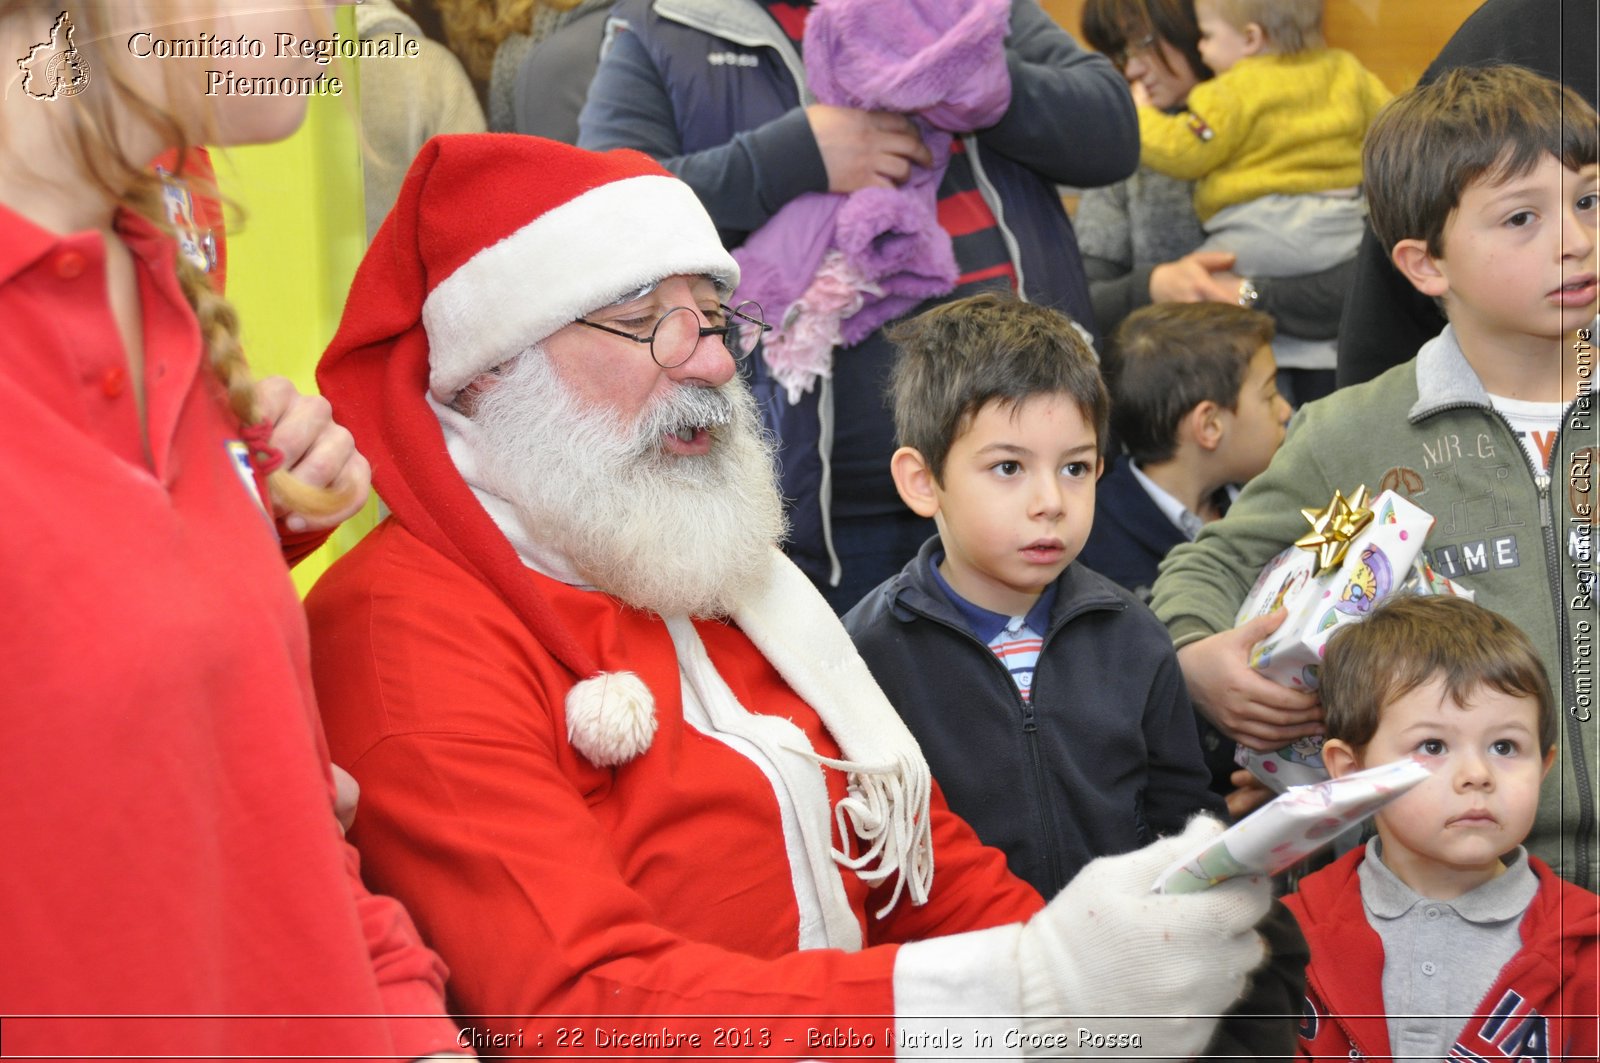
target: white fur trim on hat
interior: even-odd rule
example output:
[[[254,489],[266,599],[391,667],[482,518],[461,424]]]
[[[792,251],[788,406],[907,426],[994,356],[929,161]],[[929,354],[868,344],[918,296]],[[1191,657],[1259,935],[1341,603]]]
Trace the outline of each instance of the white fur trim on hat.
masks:
[[[472,379],[583,316],[674,275],[710,275],[729,292],[738,284],[739,267],[722,245],[709,215],[686,183],[667,175],[642,175],[604,183],[540,215],[504,239],[476,253],[428,294],[421,313],[430,344],[430,391],[445,402]]]
[[[624,671],[600,674],[578,682],[568,693],[565,700],[568,736],[575,749],[596,766],[609,767],[622,764],[645,752],[651,744],[657,728],[653,697],[649,689],[634,673]]]

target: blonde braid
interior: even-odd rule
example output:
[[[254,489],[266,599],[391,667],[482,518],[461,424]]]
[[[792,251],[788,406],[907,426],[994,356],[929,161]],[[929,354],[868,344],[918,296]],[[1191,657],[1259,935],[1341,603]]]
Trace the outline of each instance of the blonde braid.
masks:
[[[239,338],[239,317],[233,305],[213,288],[207,276],[181,253],[177,257],[177,273],[182,291],[196,316],[209,368],[224,390],[228,406],[241,425],[247,427],[261,423],[253,377]],[[287,469],[281,467],[268,474],[267,486],[276,507],[308,517],[326,517],[343,509],[354,498],[351,491],[312,486],[291,475]],[[137,192],[130,192],[129,205],[164,228],[171,229],[162,209],[159,180],[153,178]],[[252,460],[261,460],[252,450]]]
[[[144,166],[144,161],[129,158],[113,129],[107,101],[114,99],[127,108],[133,120],[160,132],[168,145],[177,149],[179,160],[187,159],[191,143],[182,123],[171,113],[155,103],[130,72],[127,57],[109,43],[116,37],[110,30],[110,12],[102,2],[75,13],[80,22],[79,47],[90,51],[97,77],[110,81],[110,91],[64,111],[69,124],[66,142],[82,164],[84,173],[116,203],[141,215],[170,236],[174,231],[164,209],[161,180]],[[177,274],[182,289],[197,318],[210,369],[225,391],[229,406],[243,427],[254,426],[260,421],[253,380],[240,343],[238,316],[229,302],[213,290],[206,276],[179,254]],[[269,491],[277,507],[314,518],[335,514],[353,500],[354,492],[309,486],[280,468],[267,477]],[[20,16],[29,9],[49,9],[52,5],[14,0],[0,0],[0,18]],[[210,113],[202,116],[202,128],[211,129]],[[215,195],[214,185],[201,191]]]

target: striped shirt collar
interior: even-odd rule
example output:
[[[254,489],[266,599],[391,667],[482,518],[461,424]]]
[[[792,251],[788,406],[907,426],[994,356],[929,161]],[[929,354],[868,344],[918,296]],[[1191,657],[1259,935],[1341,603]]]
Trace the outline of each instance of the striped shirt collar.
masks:
[[[985,609],[968,601],[952,588],[938,569],[944,558],[944,551],[933,552],[928,562],[931,574],[936,584],[960,614],[973,634],[986,645],[1011,624],[1012,617]],[[1042,637],[1047,631],[1050,616],[1057,594],[1057,584],[1053,581],[1024,616],[1024,624]]]

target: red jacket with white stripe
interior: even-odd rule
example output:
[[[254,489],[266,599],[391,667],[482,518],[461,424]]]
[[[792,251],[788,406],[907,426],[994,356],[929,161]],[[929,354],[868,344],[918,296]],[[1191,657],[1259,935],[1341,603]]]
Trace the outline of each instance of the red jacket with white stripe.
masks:
[[[1504,967],[1457,1037],[1449,1059],[1476,1063],[1481,1060],[1572,1060],[1597,1058],[1597,1018],[1600,1013],[1600,896],[1558,878],[1542,860],[1528,856],[1540,885],[1520,924],[1523,947]],[[1283,899],[1298,919],[1312,953],[1307,971],[1308,993],[1301,1033],[1301,1055],[1307,1058],[1385,1060],[1392,1058],[1381,986],[1384,958],[1381,940],[1368,921],[1362,902],[1357,870],[1366,853],[1363,846],[1302,881],[1299,892]]]

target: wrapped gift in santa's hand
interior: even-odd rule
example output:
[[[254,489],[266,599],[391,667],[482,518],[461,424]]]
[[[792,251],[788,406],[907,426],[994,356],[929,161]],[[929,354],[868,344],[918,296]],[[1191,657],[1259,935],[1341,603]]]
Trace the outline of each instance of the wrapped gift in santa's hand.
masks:
[[[1302,510],[1312,529],[1264,567],[1237,614],[1235,626],[1283,608],[1289,613],[1278,629],[1251,649],[1250,666],[1278,683],[1300,690],[1317,690],[1325,644],[1340,625],[1362,620],[1378,602],[1398,591],[1410,579],[1416,586],[1414,569],[1435,519],[1424,510],[1389,490],[1370,500],[1364,485],[1347,497],[1337,490],[1326,510]],[[1289,786],[1316,783],[1327,777],[1320,758],[1321,737],[1310,737],[1266,755],[1240,747],[1236,760],[1278,793]]]

